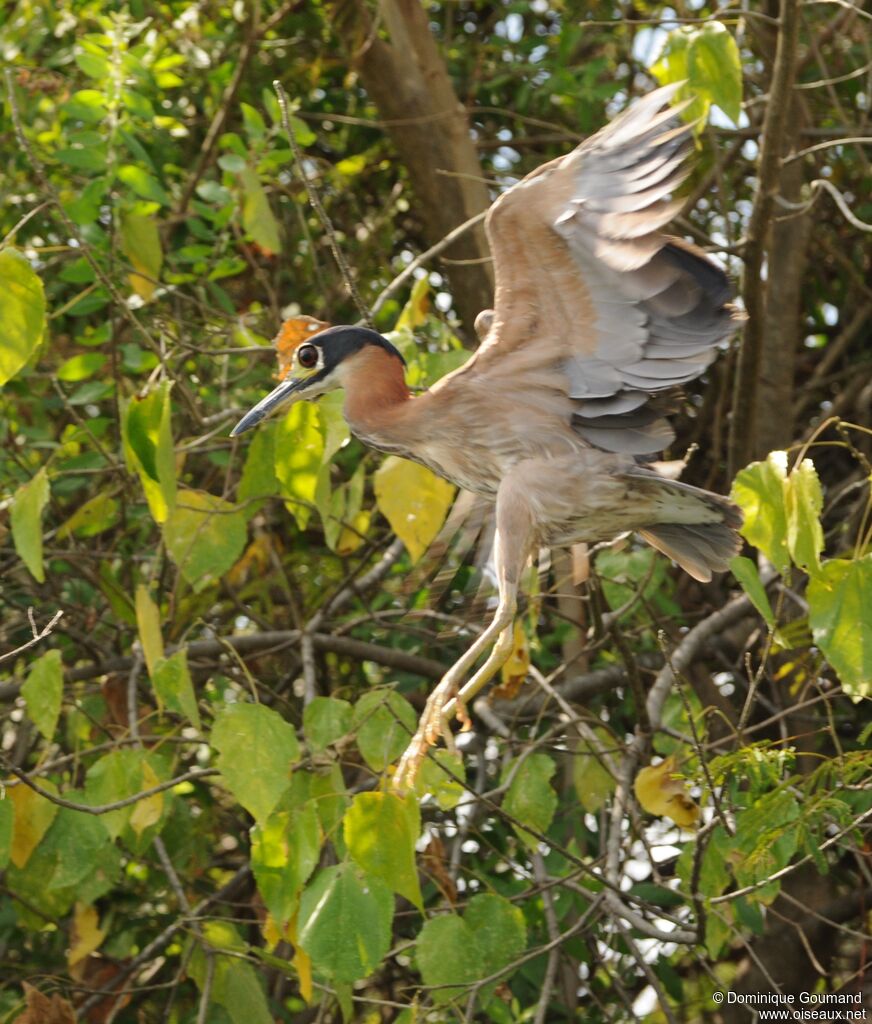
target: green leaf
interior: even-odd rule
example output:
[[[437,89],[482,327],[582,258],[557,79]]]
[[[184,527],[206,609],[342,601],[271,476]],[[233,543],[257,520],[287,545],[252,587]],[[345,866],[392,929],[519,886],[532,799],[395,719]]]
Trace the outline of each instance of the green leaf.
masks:
[[[264,506],[265,500],[278,492],[279,484],[275,470],[275,423],[268,423],[260,427],[256,432],[248,449],[237,493],[238,500],[247,519],[249,519]]]
[[[380,880],[366,876],[349,864],[323,869],[302,895],[298,919],[299,944],[310,957],[316,970],[339,982],[351,982],[367,977],[378,967],[390,948],[394,899],[390,889]]]
[[[487,977],[505,967],[526,948],[526,927],[523,912],[502,896],[484,892],[472,897],[462,918],[472,931],[481,960],[483,977]]]
[[[367,792],[355,796],[344,818],[344,836],[350,856],[370,875],[384,881],[395,891],[423,910],[423,904],[415,861],[415,846],[420,834],[420,815],[417,800],[413,797],[401,797],[393,793]]]
[[[59,806],[22,783],[6,790],[6,799],[11,801],[14,808],[14,828],[10,856],[12,864],[16,867],[22,869],[26,866],[34,851],[41,843],[58,812]],[[57,790],[56,784],[44,778],[41,782],[42,788],[54,794]]]
[[[345,398],[342,390],[331,392],[319,399],[318,405],[319,415],[319,424],[324,440],[322,459],[324,463],[328,463],[350,437],[350,430],[344,417],[343,411]]]
[[[128,276],[131,287],[145,301],[150,300],[156,289],[163,261],[163,253],[157,221],[152,217],[126,211],[121,214],[120,225],[120,242],[122,251],[129,261],[135,272]]]
[[[186,490],[179,494],[176,504],[163,525],[163,533],[169,554],[189,584],[198,592],[217,581],[219,577],[232,567],[241,555],[247,540],[246,516],[235,506],[221,498],[204,491]]]
[[[535,753],[524,759],[514,774],[503,802],[503,810],[519,822],[520,826],[513,823],[513,828],[525,844],[535,849],[540,840],[521,827],[527,825],[541,833],[547,832],[557,805],[557,796],[549,782],[556,769],[554,761],[545,754]],[[512,762],[506,769],[503,776],[505,780],[518,762]]]
[[[13,836],[14,814],[14,808],[11,800],[4,796],[0,801],[0,871],[5,870],[10,861]]]
[[[306,528],[314,503],[324,447],[317,406],[309,402],[298,402],[292,406],[285,417],[276,424],[274,436],[275,471],[286,506],[302,531]]]
[[[237,958],[221,957],[223,980],[220,1003],[227,1011],[233,1024],[273,1024],[275,1018],[271,1012],[261,983],[253,966]]]
[[[597,746],[587,740],[579,739],[572,755],[573,784],[580,803],[586,812],[595,813],[602,807],[615,789],[616,783],[598,750],[613,751],[615,744],[614,740],[603,727],[594,727],[594,732],[599,742]]]
[[[140,197],[165,205],[169,205],[171,201],[169,196],[159,182],[142,167],[134,164],[127,164],[118,168],[117,177]]]
[[[732,486],[731,497],[742,509],[744,514],[744,524],[740,532],[753,545],[760,549],[779,572],[785,573],[790,565],[790,556],[787,541],[787,516],[785,504],[787,455],[784,451],[771,452],[766,461],[753,463],[738,473]]]
[[[57,539],[62,540],[74,535],[78,537],[88,537],[95,536],[115,525],[118,521],[120,513],[118,501],[109,494],[102,492],[83,504],[58,528]]]
[[[240,175],[244,193],[242,216],[244,229],[267,256],[277,254],[281,248],[278,226],[269,204],[267,196],[255,171],[247,166]]]
[[[161,625],[161,617],[159,608],[150,595],[147,587],[143,582],[136,586],[135,597],[135,605],[137,628],[146,666],[150,676],[159,662],[164,656],[164,649]]]
[[[48,889],[63,889],[80,885],[101,869],[102,854],[108,853],[112,854],[112,840],[99,818],[61,807],[45,840],[56,856],[56,865],[48,885]],[[75,801],[83,795],[71,789],[65,793],[65,797]]]
[[[1,249],[0,254],[0,307],[3,311],[3,321],[0,325],[0,387],[15,376],[19,370],[23,369],[41,341],[45,323],[45,294],[40,280],[25,257],[13,249]]]
[[[357,701],[354,710],[354,724],[357,734],[357,745],[367,765],[375,772],[382,772],[402,754],[415,731],[416,723],[416,714],[409,702],[393,690],[381,689],[367,693]]]
[[[823,496],[819,479],[812,461],[806,459],[793,468],[786,480],[785,500],[787,523],[787,545],[794,562],[812,575],[818,574],[820,570],[820,554],[823,550],[824,540],[820,517],[823,506]]]
[[[301,889],[318,864],[322,840],[322,834],[315,801],[309,801],[296,811],[276,811],[251,829],[251,864],[260,895],[275,922],[281,927],[291,920],[296,910]]]
[[[743,556],[736,556],[730,563],[730,569],[755,607],[769,627],[775,629],[775,616],[756,566],[751,560]]]
[[[442,810],[453,810],[464,796],[465,768],[460,753],[443,750],[431,751],[421,764],[415,784],[415,791],[419,798],[427,794],[433,797]]]
[[[416,960],[425,985],[432,988],[430,995],[436,1004],[450,1002],[461,997],[464,993],[465,988],[485,976],[484,960],[477,944],[475,934],[464,919],[453,913],[429,919],[421,929],[416,946]]]
[[[332,744],[346,735],[352,729],[353,709],[349,702],[336,698],[319,696],[314,698],[305,708],[303,714],[303,729],[310,748],[314,751],[322,751]]]
[[[855,701],[872,694],[872,553],[859,559],[849,560],[830,560],[823,563],[819,576],[811,579],[806,594],[809,605],[809,620],[815,642],[838,674],[845,690]]]
[[[197,701],[187,662],[187,651],[182,649],[165,659],[161,658],[156,662],[151,677],[159,701],[170,710],[186,716],[197,729],[202,728]]]
[[[217,765],[228,787],[240,803],[257,821],[264,822],[290,785],[292,768],[300,760],[300,746],[293,727],[276,712],[259,704],[240,703],[230,705],[217,714],[211,737],[211,743],[219,753]]]
[[[205,940],[213,952],[213,970],[209,971],[202,946],[198,944],[194,947],[188,965],[188,973],[202,992],[207,983],[206,978],[211,975],[210,984],[211,1004],[223,1007],[227,1014],[210,1012],[208,1020],[225,1024],[229,1020],[233,1024],[273,1024],[273,1018],[256,971],[252,965],[240,958],[250,951],[236,929],[225,922],[209,921],[202,926]],[[240,954],[236,956],[226,955],[223,951]]]
[[[45,468],[41,468],[29,482],[18,487],[13,497],[10,517],[13,543],[17,553],[35,579],[42,584],[45,580],[43,557],[42,513],[49,500],[50,486]]]
[[[692,33],[687,50],[687,72],[691,91],[714,103],[737,125],[741,111],[742,91],[742,76],[741,61],[738,46],[726,26],[717,21],[709,21]]]
[[[407,547],[412,561],[417,562],[441,529],[456,494],[456,487],[439,477],[426,467],[395,456],[389,456],[374,474],[374,489],[378,508],[387,519],[394,531]]]
[[[170,382],[165,381],[143,398],[134,398],[127,405],[122,418],[123,448],[128,468],[139,475],[153,519],[159,524],[164,523],[176,500],[176,468],[171,426]]]
[[[680,82],[686,83],[676,92],[675,103],[686,100],[693,101],[680,113],[683,120],[703,124],[708,115],[710,103],[708,96],[697,92],[689,86],[688,80],[690,76],[689,65],[689,53],[692,41],[698,31],[692,26],[681,26],[669,33],[660,52],[657,60],[649,69],[660,85],[674,84]]]
[[[116,802],[149,788],[143,784],[143,765],[144,755],[142,751],[126,748],[108,753],[93,763],[86,773],[84,801],[92,806]],[[99,819],[112,839],[118,838],[129,824],[135,804],[104,813]]]
[[[61,707],[63,690],[63,674],[60,650],[50,650],[35,662],[22,688],[21,692],[26,702],[28,715],[39,731],[47,740],[51,741],[56,729]]]
[[[92,376],[104,367],[107,361],[107,357],[100,353],[84,353],[67,359],[58,369],[56,375],[58,380],[69,382],[75,382],[86,379]]]

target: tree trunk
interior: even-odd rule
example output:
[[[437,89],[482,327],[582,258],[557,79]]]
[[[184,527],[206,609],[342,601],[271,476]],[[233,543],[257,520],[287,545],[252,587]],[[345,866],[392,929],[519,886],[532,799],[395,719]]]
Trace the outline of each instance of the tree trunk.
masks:
[[[382,0],[378,8],[380,20],[375,22],[363,0],[336,0],[332,6],[334,28],[369,94],[386,124],[386,129],[409,174],[428,242],[434,244],[463,222],[488,207],[490,199],[472,137],[467,113],[457,96],[430,29],[425,8],[418,0]],[[483,260],[463,266],[446,265],[446,273],[457,308],[470,341],[476,337],[472,326],[478,313],[492,304],[493,279],[483,227],[479,224],[446,250],[450,260]],[[379,35],[381,29],[387,30],[388,42]]]

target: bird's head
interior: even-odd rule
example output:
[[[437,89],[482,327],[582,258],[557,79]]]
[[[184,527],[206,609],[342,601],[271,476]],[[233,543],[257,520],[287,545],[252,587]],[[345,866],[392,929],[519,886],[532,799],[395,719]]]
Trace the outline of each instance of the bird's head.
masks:
[[[355,377],[378,371],[379,363],[396,368],[397,372],[402,373],[405,362],[398,350],[380,334],[370,329],[356,326],[335,326],[302,340],[293,351],[290,367],[290,375],[246,414],[231,431],[231,436],[236,436],[253,427],[277,409],[287,406],[300,399],[313,399],[336,389],[351,386]]]

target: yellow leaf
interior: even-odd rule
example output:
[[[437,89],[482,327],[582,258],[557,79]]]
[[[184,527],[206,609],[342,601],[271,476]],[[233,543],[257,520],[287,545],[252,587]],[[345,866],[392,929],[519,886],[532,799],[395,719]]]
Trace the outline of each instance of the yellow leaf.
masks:
[[[338,537],[335,548],[336,553],[341,556],[346,556],[351,554],[363,544],[370,524],[371,514],[368,510],[363,510],[353,516],[350,525],[342,528]]]
[[[78,902],[75,906],[72,924],[70,947],[67,954],[68,967],[72,968],[100,947],[107,933],[99,928],[98,912],[95,907]]]
[[[147,587],[143,584],[139,584],[136,589],[135,600],[136,617],[140,641],[149,675],[160,660],[164,658],[164,647],[161,633],[159,609],[148,593]]]
[[[696,824],[700,813],[699,808],[687,794],[685,781],[675,777],[677,766],[675,755],[671,755],[658,765],[645,767],[637,774],[634,786],[636,798],[643,809],[654,815],[668,817],[681,827],[690,828]]]
[[[26,785],[21,783],[7,789],[7,799],[11,799],[14,809],[13,835],[10,856],[13,864],[19,868],[23,868],[52,823],[58,811],[58,806],[40,795]],[[49,780],[41,780],[40,784],[44,789],[54,792],[56,788]]]
[[[429,311],[429,278],[425,275],[415,282],[410,296],[398,319],[394,329],[399,330],[405,329],[412,330],[425,322]]]
[[[130,817],[130,825],[139,837],[146,829],[159,821],[163,810],[163,793],[156,793],[137,802]],[[160,784],[160,781],[146,760],[142,763],[142,785],[144,789],[149,789]]]
[[[513,645],[511,654],[501,669],[501,685],[495,689],[494,695],[501,699],[509,700],[513,699],[526,679],[530,664],[529,643],[521,619],[515,621],[513,629]]]
[[[306,1002],[311,1004],[313,992],[311,959],[298,943],[297,934],[297,918],[296,913],[293,920],[288,923],[287,928],[288,937],[294,948],[294,955],[291,962],[298,972],[300,992]]]
[[[418,561],[441,528],[455,495],[455,488],[425,467],[390,455],[375,474],[374,483],[376,500],[379,510],[384,514],[394,531],[406,546],[413,562]]]

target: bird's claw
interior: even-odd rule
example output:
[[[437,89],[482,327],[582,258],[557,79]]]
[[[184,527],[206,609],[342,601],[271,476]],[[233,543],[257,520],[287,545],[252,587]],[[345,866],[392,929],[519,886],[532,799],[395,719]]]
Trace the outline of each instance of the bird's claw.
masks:
[[[393,777],[392,786],[398,793],[403,793],[414,787],[420,767],[429,749],[443,738],[449,751],[455,750],[453,737],[450,728],[450,718],[446,710],[453,710],[464,731],[472,726],[464,704],[457,699],[458,686],[453,680],[445,678],[436,688],[429,697],[416,732],[401,758]]]

